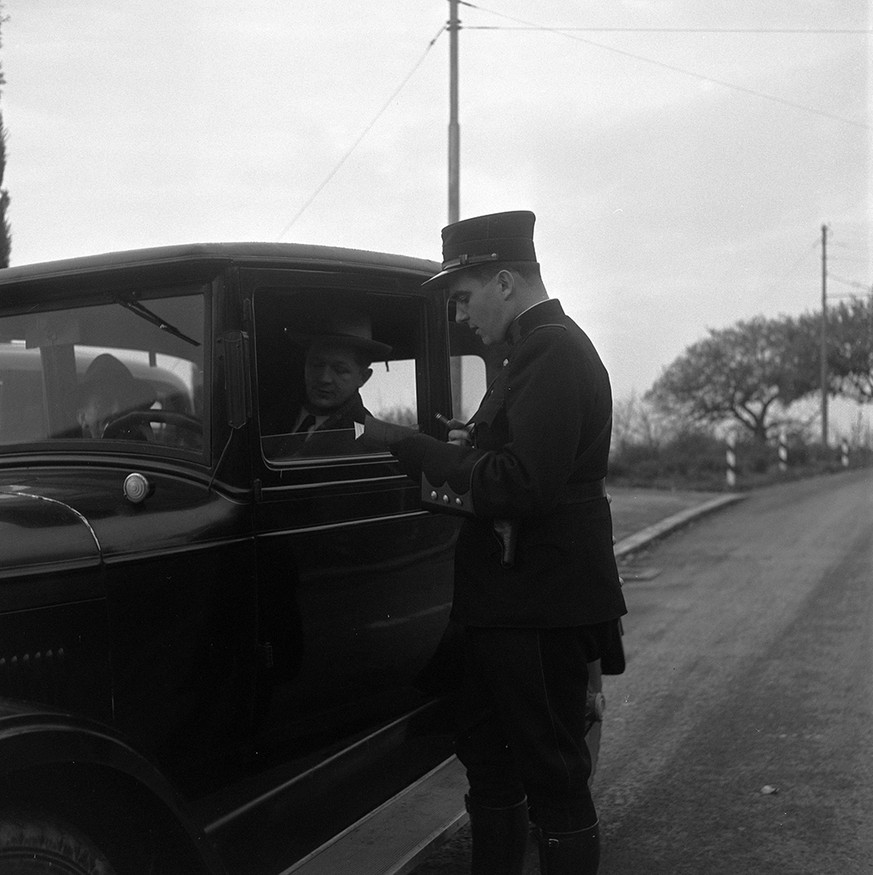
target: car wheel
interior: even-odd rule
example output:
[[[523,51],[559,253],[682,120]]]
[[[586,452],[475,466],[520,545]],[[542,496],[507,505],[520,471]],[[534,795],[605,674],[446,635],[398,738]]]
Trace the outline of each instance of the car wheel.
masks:
[[[115,871],[100,850],[82,833],[69,825],[42,815],[0,812],[0,871],[5,875],[108,875],[115,875]]]

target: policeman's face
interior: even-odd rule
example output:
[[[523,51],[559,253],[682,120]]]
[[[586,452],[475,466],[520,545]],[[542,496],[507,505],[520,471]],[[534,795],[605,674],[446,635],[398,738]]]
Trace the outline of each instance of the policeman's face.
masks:
[[[456,305],[456,322],[464,324],[480,336],[484,344],[488,345],[503,342],[514,314],[507,298],[506,271],[502,271],[489,278],[478,278],[462,271],[450,280],[449,292]]]
[[[323,344],[315,344],[309,350],[306,358],[304,375],[308,406],[315,412],[328,413],[340,407],[354,395],[366,382],[372,373],[371,369],[359,363],[352,350],[340,346]]]

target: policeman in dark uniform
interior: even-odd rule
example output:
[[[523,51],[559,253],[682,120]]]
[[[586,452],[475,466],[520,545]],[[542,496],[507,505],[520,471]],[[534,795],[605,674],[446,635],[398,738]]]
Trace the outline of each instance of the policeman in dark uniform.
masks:
[[[588,786],[591,760],[584,738],[589,662],[621,660],[619,619],[626,611],[614,557],[611,514],[604,486],[610,442],[612,403],[608,374],[588,337],[546,293],[533,246],[534,213],[518,211],[471,218],[443,228],[443,269],[424,286],[448,289],[456,307],[456,319],[478,333],[486,344],[510,342],[508,359],[469,423],[453,422],[445,443],[424,434],[386,435],[389,446],[408,474],[423,480],[423,501],[467,514],[457,542],[452,619],[464,627],[465,670],[471,708],[457,742],[457,752],[468,773],[474,873],[521,873],[530,818],[537,828],[542,872],[552,875],[595,873],[599,862],[598,819]]]

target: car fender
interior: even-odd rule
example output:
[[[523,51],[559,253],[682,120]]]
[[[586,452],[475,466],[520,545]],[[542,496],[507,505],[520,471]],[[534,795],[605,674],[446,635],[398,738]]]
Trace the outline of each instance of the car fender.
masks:
[[[195,872],[225,875],[226,870],[210,840],[196,822],[167,778],[149,758],[111,728],[101,723],[62,712],[48,710],[29,703],[3,699],[0,703],[0,786],[4,787],[4,806],[18,801],[26,806],[61,815],[79,827],[93,827],[97,823],[110,836],[133,804],[139,816],[147,819],[153,839],[173,843],[175,854],[184,855]],[[85,804],[79,794],[83,787],[90,789]],[[84,811],[92,803],[100,807],[100,811]]]
[[[100,546],[96,535],[87,518],[64,501],[11,486],[0,487],[0,578],[34,574],[42,575],[60,567],[66,569],[98,566],[100,562]]]

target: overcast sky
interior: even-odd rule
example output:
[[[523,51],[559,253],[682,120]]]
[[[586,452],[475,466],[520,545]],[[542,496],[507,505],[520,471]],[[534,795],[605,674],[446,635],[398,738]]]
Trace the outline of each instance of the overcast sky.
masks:
[[[547,287],[594,339],[611,373],[616,397],[645,392],[665,366],[707,331],[758,315],[797,314],[821,306],[821,225],[828,224],[829,293],[839,297],[871,289],[871,7],[867,0],[537,0],[487,0],[460,6],[461,218],[506,209],[532,209],[538,216],[535,239]],[[440,230],[447,220],[448,34],[442,30],[449,13],[448,0],[179,0],[4,0],[2,113],[9,140],[5,186],[11,195],[12,264],[145,246],[202,241],[277,240],[329,244],[440,258]]]

